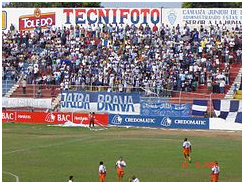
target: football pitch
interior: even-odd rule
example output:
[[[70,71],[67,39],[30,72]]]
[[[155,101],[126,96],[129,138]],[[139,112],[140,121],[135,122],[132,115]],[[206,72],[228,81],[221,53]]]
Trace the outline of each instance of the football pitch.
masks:
[[[193,131],[154,129],[132,128],[120,128],[114,127],[99,131],[92,131],[86,128],[76,128],[52,127],[45,125],[29,125],[9,123],[3,123],[2,128],[2,182],[13,182],[18,179],[21,182],[63,182],[68,181],[68,176],[73,175],[76,182],[99,182],[98,171],[99,162],[103,161],[107,169],[106,182],[117,182],[115,163],[122,155],[127,164],[123,181],[127,182],[132,175],[136,175],[142,182],[206,182],[210,181],[211,167],[210,169],[208,163],[215,161],[219,161],[220,171],[219,182],[242,182],[242,132],[218,131]],[[186,136],[192,144],[192,162],[187,165],[183,164],[182,142]]]

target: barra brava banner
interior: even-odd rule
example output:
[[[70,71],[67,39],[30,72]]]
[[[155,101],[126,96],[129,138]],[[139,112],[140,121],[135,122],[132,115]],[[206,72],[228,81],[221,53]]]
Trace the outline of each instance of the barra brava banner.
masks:
[[[147,116],[161,116],[180,117],[186,117],[190,116],[191,109],[191,105],[189,104],[173,104],[168,102],[164,102],[156,103],[144,102],[142,99],[141,101],[141,114]]]
[[[61,97],[61,111],[78,112],[92,112],[99,113],[124,114],[128,114],[139,115],[140,113],[140,97],[138,93],[119,93],[97,92],[62,92]]]

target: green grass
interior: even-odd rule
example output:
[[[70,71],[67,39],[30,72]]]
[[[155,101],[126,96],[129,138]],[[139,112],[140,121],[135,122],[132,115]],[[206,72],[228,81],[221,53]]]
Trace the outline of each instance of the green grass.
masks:
[[[118,128],[112,128],[102,131],[93,131],[83,128],[72,128],[50,127],[41,125],[5,124],[2,125],[2,170],[17,175],[21,182],[58,182],[67,181],[69,176],[73,174],[75,181],[84,182],[94,182],[98,181],[98,169],[99,161],[103,161],[107,169],[107,174],[106,181],[111,182],[117,181],[116,172],[114,168],[115,163],[121,155],[124,157],[127,163],[125,170],[124,182],[134,174],[142,181],[147,182],[159,182],[176,181],[187,182],[196,181],[206,182],[210,181],[211,168],[204,168],[204,162],[219,161],[219,165],[221,170],[219,181],[224,182],[233,182],[242,181],[242,142],[240,132],[222,132],[223,136],[215,136],[213,133],[208,136],[201,135],[203,132],[179,131],[154,130],[130,128],[132,129]],[[188,137],[193,146],[192,159],[192,163],[186,168],[182,168],[183,155],[182,154],[182,142],[184,137]],[[3,172],[2,177],[3,182],[15,181],[14,177],[4,173]],[[238,134],[240,138],[235,138],[226,136],[230,134]],[[199,162],[201,168],[196,168],[196,162]]]

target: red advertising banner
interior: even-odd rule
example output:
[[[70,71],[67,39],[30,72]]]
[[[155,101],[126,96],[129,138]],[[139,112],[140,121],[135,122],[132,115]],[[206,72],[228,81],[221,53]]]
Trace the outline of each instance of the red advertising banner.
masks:
[[[41,13],[40,8],[39,10],[38,8],[34,10],[34,14],[32,15],[28,15],[20,16],[19,19],[19,30],[33,30],[35,27],[40,26],[42,27],[40,28],[47,28],[45,27],[55,25],[55,13],[53,12],[45,13]]]
[[[78,124],[79,123],[85,124],[89,124],[89,119],[88,114],[73,114],[73,122]],[[95,124],[102,125],[108,125],[108,115],[106,114],[95,114]]]
[[[21,123],[42,124],[63,124],[68,121],[70,121],[77,124],[89,124],[89,119],[88,114],[68,113],[54,112],[56,113],[42,112],[19,112],[7,111],[3,111],[2,114],[2,122],[12,122]],[[108,114],[96,114],[95,117],[95,124],[101,125],[105,126],[108,125]]]

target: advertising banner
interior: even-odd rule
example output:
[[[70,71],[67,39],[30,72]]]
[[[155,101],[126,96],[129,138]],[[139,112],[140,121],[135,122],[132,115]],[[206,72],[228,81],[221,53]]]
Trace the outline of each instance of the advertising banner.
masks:
[[[190,116],[191,109],[191,105],[189,104],[173,104],[168,102],[152,103],[145,102],[141,102],[141,114],[147,116],[160,116],[179,117],[186,117]]]
[[[2,122],[14,122],[21,123],[42,124],[63,124],[68,121],[78,124],[89,124],[89,121],[88,114],[70,113],[61,113],[57,112],[53,113],[47,112],[19,112],[7,111],[3,111],[2,114]],[[108,125],[108,115],[106,114],[95,114],[95,124],[104,125]]]
[[[63,92],[61,95],[61,101],[60,105],[61,107],[61,111],[70,111],[75,112],[79,111],[86,112],[107,113],[116,114],[140,114],[140,97],[138,93],[118,93],[98,92]]]
[[[50,98],[45,99],[41,98],[43,99],[24,98],[12,98],[2,97],[2,107],[9,108],[24,107],[28,107],[45,108],[52,108],[52,99]]]
[[[193,28],[200,28],[200,25],[203,25],[203,27],[208,27],[211,25],[217,26],[216,25],[222,26],[224,23],[227,28],[237,27],[235,26],[237,25],[241,25],[242,23],[242,9],[240,8],[232,9],[234,8],[177,8],[173,9],[162,9],[162,23],[171,27],[174,26],[176,27],[178,23],[181,27],[182,26],[186,24],[190,27]]]
[[[82,25],[84,28],[91,24],[100,25],[101,28],[104,24],[118,25],[122,25],[122,26],[135,24],[136,26],[141,24],[145,25],[147,24],[151,26],[161,23],[161,8],[2,8],[2,17],[3,21],[2,26],[2,30],[9,29],[12,23],[16,29],[23,30],[28,30],[32,31],[36,26],[40,26],[44,29],[53,25],[61,28],[65,26],[67,27],[78,25]]]
[[[146,116],[126,115],[109,115],[109,124],[113,125],[122,126],[126,126],[147,127],[163,128],[178,129],[209,129],[209,119],[207,118],[198,118],[178,117],[161,117],[155,116],[157,117]]]
[[[154,26],[155,24],[159,26],[162,24],[172,27],[178,25],[183,26],[187,23],[190,28],[199,28],[201,24],[205,28],[211,25],[221,25],[225,24],[228,29],[242,24],[242,9],[240,8],[233,9],[227,8],[186,8],[188,9],[180,8],[169,9],[165,8],[2,8],[2,30],[5,30],[9,29],[12,23],[16,29],[23,30],[28,30],[32,31],[38,25],[44,29],[53,25],[61,28],[65,26],[68,27],[71,25],[75,26],[76,24],[85,27],[92,24],[99,25],[101,28],[104,24],[119,25],[123,26],[135,24],[137,26],[141,24],[144,25]]]
[[[47,28],[47,26],[52,27],[50,26],[55,25],[55,12],[52,12],[42,13],[40,9],[38,8],[34,9],[34,10],[33,14],[20,16],[19,19],[19,30],[32,30],[38,26],[41,26],[41,28]]]
[[[134,8],[136,9],[130,8],[73,8],[75,9],[69,8],[63,9],[63,11],[65,18],[65,24],[80,24],[84,25],[93,24],[127,24],[131,25],[132,24],[148,24],[152,25],[160,23],[160,13],[161,9],[155,8]]]

